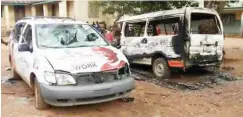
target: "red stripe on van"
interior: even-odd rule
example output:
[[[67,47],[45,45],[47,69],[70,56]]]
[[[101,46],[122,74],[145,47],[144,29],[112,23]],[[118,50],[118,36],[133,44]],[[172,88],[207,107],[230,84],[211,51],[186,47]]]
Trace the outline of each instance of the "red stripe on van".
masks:
[[[172,67],[184,67],[184,65],[183,61],[169,60],[171,61],[168,61],[169,66]]]

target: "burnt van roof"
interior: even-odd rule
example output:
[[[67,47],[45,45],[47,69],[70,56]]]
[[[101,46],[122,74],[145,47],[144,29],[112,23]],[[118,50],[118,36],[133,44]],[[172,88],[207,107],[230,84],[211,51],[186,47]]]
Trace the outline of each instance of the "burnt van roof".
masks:
[[[178,9],[166,10],[160,11],[148,13],[137,15],[124,17],[118,20],[117,22],[132,21],[138,20],[137,21],[141,20],[145,20],[151,18],[162,16],[175,15],[177,15],[185,13],[186,10],[190,11],[203,12],[207,13],[211,13],[215,14],[216,11],[212,9],[205,8],[195,7],[186,7]]]

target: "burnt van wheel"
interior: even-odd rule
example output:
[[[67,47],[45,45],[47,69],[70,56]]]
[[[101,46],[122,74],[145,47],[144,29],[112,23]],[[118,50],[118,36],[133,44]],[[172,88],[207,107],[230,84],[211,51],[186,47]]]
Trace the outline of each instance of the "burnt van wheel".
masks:
[[[153,73],[154,74],[156,78],[161,79],[168,78],[170,75],[170,71],[167,63],[165,59],[163,58],[158,58],[154,60],[152,65]]]
[[[35,95],[35,107],[38,109],[43,110],[49,108],[49,105],[46,103],[45,102],[41,94],[39,84],[37,80],[36,79],[35,77],[34,91]]]

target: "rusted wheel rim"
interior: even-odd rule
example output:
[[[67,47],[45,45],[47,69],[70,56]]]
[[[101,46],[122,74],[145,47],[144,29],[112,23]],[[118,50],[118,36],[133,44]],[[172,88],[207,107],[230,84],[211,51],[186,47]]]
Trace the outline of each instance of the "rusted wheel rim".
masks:
[[[156,66],[156,70],[158,74],[162,75],[164,72],[164,65],[161,63],[160,63]]]

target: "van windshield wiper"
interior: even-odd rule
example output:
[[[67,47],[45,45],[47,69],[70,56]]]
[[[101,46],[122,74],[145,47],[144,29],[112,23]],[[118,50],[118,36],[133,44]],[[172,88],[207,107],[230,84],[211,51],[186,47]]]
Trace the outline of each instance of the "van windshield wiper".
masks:
[[[62,47],[50,46],[42,45],[41,46],[41,47],[48,48],[64,48]]]
[[[64,48],[71,48],[84,47],[90,47],[87,45],[82,45],[78,46],[68,46]]]

